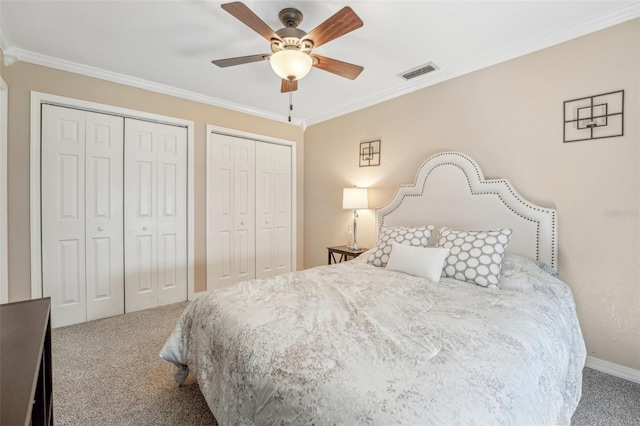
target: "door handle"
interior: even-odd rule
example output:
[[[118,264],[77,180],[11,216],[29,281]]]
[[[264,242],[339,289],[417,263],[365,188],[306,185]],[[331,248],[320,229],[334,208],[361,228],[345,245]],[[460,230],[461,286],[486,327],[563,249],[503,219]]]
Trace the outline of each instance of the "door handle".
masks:
[[[142,230],[143,229],[145,231],[149,230],[148,229],[148,226],[143,226]]]
[[[104,227],[103,226],[99,226],[98,229],[98,231],[104,231]]]

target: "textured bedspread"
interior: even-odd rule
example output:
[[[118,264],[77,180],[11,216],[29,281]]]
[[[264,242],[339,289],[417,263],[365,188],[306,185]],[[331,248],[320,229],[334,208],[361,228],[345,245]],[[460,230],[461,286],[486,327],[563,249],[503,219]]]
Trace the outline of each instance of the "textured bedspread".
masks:
[[[447,278],[437,283],[355,261],[283,275],[270,280],[253,280],[203,294],[188,306],[161,353],[161,357],[180,366],[185,365],[197,376],[198,384],[220,425],[251,424],[373,424],[377,425],[478,424],[528,425],[568,424],[581,395],[581,374],[586,354],[570,290],[565,284],[541,271],[532,261],[508,254],[504,262],[501,289],[489,289]]]

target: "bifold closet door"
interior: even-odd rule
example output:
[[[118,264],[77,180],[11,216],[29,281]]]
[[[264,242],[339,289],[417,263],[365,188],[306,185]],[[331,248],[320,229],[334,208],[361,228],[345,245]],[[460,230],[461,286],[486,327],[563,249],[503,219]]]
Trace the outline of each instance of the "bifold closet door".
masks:
[[[125,123],[125,197],[124,201],[125,219],[125,273],[126,311],[130,312],[187,300],[187,137],[185,128],[126,118]]]
[[[57,327],[124,313],[123,234],[122,174],[123,160],[123,118],[45,104],[42,111],[41,194],[42,220],[42,269],[43,295],[52,298],[52,326]]]
[[[292,200],[291,147],[261,142],[256,142],[256,278],[266,278],[291,271],[292,227],[291,218]]]
[[[207,282],[207,289],[218,288],[235,282],[255,278],[255,141],[219,134],[212,134],[212,145],[208,148],[209,162],[213,167],[208,173],[207,189],[208,205],[208,232],[207,249],[208,253]]]

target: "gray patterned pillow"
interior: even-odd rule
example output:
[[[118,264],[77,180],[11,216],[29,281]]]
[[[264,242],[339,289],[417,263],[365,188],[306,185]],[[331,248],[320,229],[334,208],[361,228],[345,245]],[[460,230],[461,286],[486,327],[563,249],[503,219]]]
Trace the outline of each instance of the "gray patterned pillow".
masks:
[[[449,248],[450,252],[443,267],[443,275],[485,287],[497,287],[500,277],[502,259],[513,230],[507,228],[498,230],[486,231],[466,231],[454,230],[444,227],[440,230],[436,247]]]
[[[432,225],[420,227],[394,226],[382,226],[380,232],[376,249],[373,253],[368,256],[367,263],[380,267],[385,267],[389,259],[389,255],[392,249],[392,241],[402,244],[421,247],[426,247],[429,239],[435,227]]]

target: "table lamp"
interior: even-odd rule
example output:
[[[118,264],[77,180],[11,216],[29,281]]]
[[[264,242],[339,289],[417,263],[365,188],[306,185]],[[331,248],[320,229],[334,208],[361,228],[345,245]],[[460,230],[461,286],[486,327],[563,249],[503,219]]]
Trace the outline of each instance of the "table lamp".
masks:
[[[360,249],[357,243],[357,220],[358,216],[357,211],[359,209],[368,209],[368,201],[367,190],[366,188],[352,187],[352,188],[343,188],[343,209],[353,210],[353,244],[347,248],[352,251],[356,251]]]

